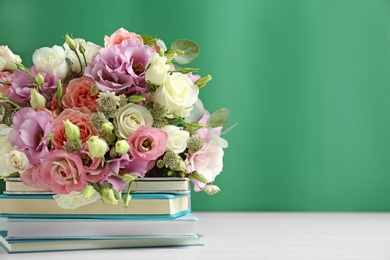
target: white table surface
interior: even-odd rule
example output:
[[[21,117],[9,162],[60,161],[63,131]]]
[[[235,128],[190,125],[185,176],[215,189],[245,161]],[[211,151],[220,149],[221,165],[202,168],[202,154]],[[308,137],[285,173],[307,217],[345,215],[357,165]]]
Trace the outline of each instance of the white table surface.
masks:
[[[183,260],[198,259],[281,259],[285,260],[296,259],[308,259],[312,260],[321,259],[347,259],[356,260],[365,259],[369,260],[390,259],[390,213],[271,213],[249,212],[220,212],[216,213],[192,212],[199,218],[198,227],[198,232],[204,235],[202,241],[205,246],[169,248],[128,249],[110,250],[98,250],[12,254],[7,254],[0,248],[0,260],[33,260],[52,259],[56,260],[71,259],[99,260],[130,259],[179,259]]]

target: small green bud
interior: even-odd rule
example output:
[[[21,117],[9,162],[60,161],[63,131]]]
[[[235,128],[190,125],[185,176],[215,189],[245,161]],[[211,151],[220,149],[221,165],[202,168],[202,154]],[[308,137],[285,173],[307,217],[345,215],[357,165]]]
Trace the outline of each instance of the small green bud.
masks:
[[[129,102],[133,103],[137,103],[145,101],[147,99],[142,95],[133,95],[128,97]]]
[[[180,51],[172,49],[167,50],[165,53],[166,58],[167,56],[167,63],[171,62],[177,55],[181,53]]]
[[[205,186],[203,190],[205,192],[210,195],[214,195],[219,192],[220,192],[220,188],[218,186],[210,184],[209,184]]]
[[[208,75],[204,77],[199,79],[195,82],[195,86],[196,84],[200,90],[201,89],[204,88],[209,81],[213,79],[212,78],[211,75]]]
[[[85,49],[80,43],[79,48],[79,50],[81,54],[84,54],[86,50]]]
[[[104,202],[112,204],[117,204],[118,202],[118,201],[115,196],[114,190],[109,188],[103,187],[100,192],[101,193],[101,197]]]
[[[78,50],[77,49],[77,45],[75,41],[67,34],[66,33],[65,38],[66,42],[71,50],[74,51]]]
[[[128,208],[129,203],[132,197],[131,194],[126,194],[124,200],[125,209],[126,208]]]
[[[87,142],[88,148],[88,150],[91,155],[92,156],[96,158],[101,158],[104,156],[108,149],[108,146],[106,142],[98,137],[99,136],[91,136]]]
[[[85,186],[82,191],[82,194],[86,200],[88,200],[92,198],[96,191],[92,185],[89,184]]]
[[[157,167],[161,169],[162,168],[165,166],[164,161],[160,159],[159,159],[156,164]]]
[[[124,174],[122,177],[122,181],[127,182],[131,182],[137,179],[138,177],[138,175],[134,174]]]
[[[101,127],[102,129],[103,130],[108,133],[112,132],[114,130],[114,126],[111,122],[107,120],[107,121],[104,122]]]
[[[42,86],[44,83],[44,78],[39,72],[35,78],[35,82],[38,86]]]
[[[71,141],[76,141],[80,140],[80,131],[79,127],[70,122],[67,118],[66,120],[63,121],[63,122],[65,129],[65,134],[68,140]]]
[[[36,110],[40,109],[45,108],[46,104],[46,100],[44,96],[37,92],[35,88],[34,87],[31,91],[30,102],[31,107],[35,110]]]
[[[119,154],[123,154],[127,153],[130,149],[130,146],[126,140],[119,140],[121,141],[117,141],[115,145],[115,151]]]

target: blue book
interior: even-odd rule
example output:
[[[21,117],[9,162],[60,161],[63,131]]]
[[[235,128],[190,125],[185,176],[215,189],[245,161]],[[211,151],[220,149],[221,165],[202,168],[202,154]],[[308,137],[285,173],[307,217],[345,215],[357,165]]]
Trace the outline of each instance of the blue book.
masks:
[[[111,249],[126,248],[164,247],[175,246],[201,246],[201,235],[186,235],[164,236],[138,236],[116,237],[105,237],[101,238],[95,237],[91,237],[80,239],[27,239],[23,240],[17,239],[15,240],[6,238],[8,234],[4,231],[0,231],[0,245],[9,253],[35,252],[44,251],[58,251],[81,250]]]
[[[123,201],[119,201],[116,205],[105,203],[101,200],[95,202],[75,209],[65,209],[58,206],[51,195],[0,195],[0,217],[24,217],[67,218],[131,218],[135,219],[154,218],[175,218],[186,214],[191,211],[190,193],[186,194],[154,194],[133,194],[127,209],[124,208]]]
[[[96,237],[96,238],[113,237],[140,236],[166,236],[193,235],[197,234],[196,227],[197,217],[191,214],[186,215],[172,219],[84,219],[73,219],[53,218],[49,219],[43,218],[6,218],[5,230],[7,231],[7,235],[6,239],[60,239]]]

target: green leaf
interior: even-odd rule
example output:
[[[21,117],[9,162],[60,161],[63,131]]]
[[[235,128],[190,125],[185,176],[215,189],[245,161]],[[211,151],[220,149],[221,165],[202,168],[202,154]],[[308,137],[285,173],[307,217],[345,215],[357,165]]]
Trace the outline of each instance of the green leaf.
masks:
[[[239,124],[239,122],[236,123],[225,130],[220,134],[223,135],[224,135],[230,132],[233,128]]]
[[[158,39],[152,37],[148,35],[141,35],[142,38],[145,45],[149,45],[150,46],[154,45],[157,41]]]
[[[207,122],[207,125],[213,128],[215,127],[224,126],[227,122],[230,116],[230,111],[226,108],[222,108],[216,111],[212,114],[211,115]]]
[[[217,145],[224,149],[228,147],[228,141],[223,138],[217,135],[213,132],[211,128],[208,128],[208,131],[211,136],[213,140],[214,141],[218,144]]]
[[[175,40],[171,45],[171,49],[178,50],[184,53],[179,54],[173,58],[175,61],[180,64],[187,64],[194,60],[197,56],[198,55],[200,50],[200,46],[196,43],[190,40],[181,39],[179,40]]]

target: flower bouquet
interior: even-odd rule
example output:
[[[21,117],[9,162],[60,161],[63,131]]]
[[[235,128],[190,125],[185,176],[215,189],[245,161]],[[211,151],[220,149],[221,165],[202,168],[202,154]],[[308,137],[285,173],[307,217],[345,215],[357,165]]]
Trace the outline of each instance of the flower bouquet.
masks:
[[[199,52],[199,46],[191,40],[175,40],[168,49],[162,40],[145,35],[140,35],[120,28],[110,36],[104,36],[104,48],[80,38],[72,38],[66,34],[63,46],[44,47],[36,50],[32,56],[33,66],[28,68],[23,65],[20,56],[15,54],[6,46],[0,46],[0,150],[1,178],[19,176],[25,185],[53,192],[57,202],[69,198],[76,198],[79,207],[101,199],[105,202],[116,204],[123,197],[124,206],[128,207],[131,197],[129,183],[138,178],[149,177],[188,177],[193,183],[194,191],[203,191],[213,195],[220,190],[213,184],[215,177],[222,171],[223,149],[227,147],[227,141],[220,136],[232,128],[221,132],[229,117],[229,110],[224,107],[211,114],[205,109],[198,95],[211,79],[210,75],[201,77],[194,68],[181,67],[195,59]]]

